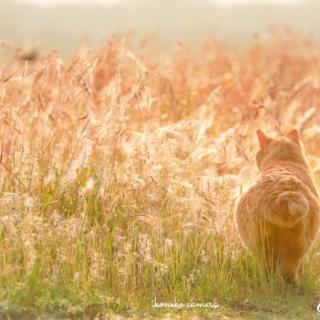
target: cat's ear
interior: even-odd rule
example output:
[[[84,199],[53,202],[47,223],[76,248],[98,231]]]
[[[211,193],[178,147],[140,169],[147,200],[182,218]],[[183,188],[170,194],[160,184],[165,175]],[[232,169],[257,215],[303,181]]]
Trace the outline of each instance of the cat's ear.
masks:
[[[268,145],[271,141],[272,140],[268,137],[260,130],[260,129],[256,131],[256,132],[258,139],[261,150],[262,149]]]
[[[300,136],[298,130],[294,129],[292,131],[291,130],[287,136],[295,141],[295,142],[300,143]]]

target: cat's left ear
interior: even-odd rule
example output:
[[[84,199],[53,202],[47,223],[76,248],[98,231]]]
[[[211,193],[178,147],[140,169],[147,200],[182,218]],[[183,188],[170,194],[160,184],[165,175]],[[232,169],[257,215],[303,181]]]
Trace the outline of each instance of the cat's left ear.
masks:
[[[260,129],[256,131],[257,136],[258,138],[259,144],[261,149],[264,149],[272,140],[268,137],[267,137]]]
[[[298,130],[294,129],[293,130],[289,132],[287,136],[295,141],[295,142],[300,143],[300,136]]]

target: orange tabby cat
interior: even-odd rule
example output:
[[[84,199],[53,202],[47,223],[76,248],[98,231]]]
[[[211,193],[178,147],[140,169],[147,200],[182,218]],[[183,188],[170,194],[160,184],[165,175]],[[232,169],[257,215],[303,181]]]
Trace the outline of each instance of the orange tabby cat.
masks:
[[[291,131],[287,136],[274,139],[268,137],[259,129],[257,133],[260,146],[256,159],[260,174],[258,181],[245,193],[239,199],[236,210],[236,219],[239,233],[244,243],[254,255],[263,257],[267,267],[278,267],[283,278],[289,281],[297,281],[297,270],[300,263],[315,239],[318,231],[320,220],[320,204],[319,195],[314,183],[312,173],[306,160],[297,130]]]

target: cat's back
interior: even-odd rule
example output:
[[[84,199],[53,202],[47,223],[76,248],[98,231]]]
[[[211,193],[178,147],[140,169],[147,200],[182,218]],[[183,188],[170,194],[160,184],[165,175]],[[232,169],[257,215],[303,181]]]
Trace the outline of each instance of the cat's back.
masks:
[[[245,229],[254,227],[264,221],[266,213],[275,202],[277,197],[282,193],[289,190],[295,190],[304,194],[309,201],[314,200],[311,194],[312,192],[308,186],[297,176],[292,171],[280,166],[274,166],[262,172],[256,182],[245,192],[240,196],[236,205],[236,218],[238,225],[243,226]]]
[[[253,214],[256,219],[259,215],[259,214],[263,214],[263,207],[268,204],[268,203],[275,194],[283,189],[287,186],[292,185],[296,185],[302,186],[302,183],[291,173],[287,170],[282,168],[274,167],[261,173],[257,181],[245,192],[240,196],[236,205],[236,210],[237,214],[244,214],[248,215]]]
[[[286,194],[294,189],[294,194],[301,194],[306,200],[306,204],[308,208],[308,214],[306,220],[301,220],[300,224],[305,224],[305,230],[309,231],[312,236],[316,233],[319,224],[320,204],[317,191],[310,188],[310,184],[311,178],[304,177],[304,180],[300,179],[300,174],[296,174],[294,170],[280,166],[274,166],[262,172],[256,182],[244,193],[240,197],[236,205],[236,219],[238,230],[243,237],[250,241],[250,236],[254,237],[256,230],[263,225],[275,225],[269,218],[270,211],[274,211],[276,216],[284,213],[279,210],[274,210],[277,199],[282,194]],[[283,227],[289,226],[289,220],[286,226],[285,218],[282,225]]]

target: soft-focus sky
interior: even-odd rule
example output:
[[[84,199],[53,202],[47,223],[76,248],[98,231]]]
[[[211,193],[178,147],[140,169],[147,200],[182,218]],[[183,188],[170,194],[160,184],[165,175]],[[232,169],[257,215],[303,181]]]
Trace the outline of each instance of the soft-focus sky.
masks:
[[[84,42],[92,46],[99,46],[103,43],[113,34],[134,34],[134,39],[152,34],[163,47],[170,47],[179,42],[196,47],[215,37],[220,37],[240,46],[245,46],[250,43],[255,35],[267,33],[273,27],[287,27],[313,36],[320,41],[320,0],[0,0],[0,41],[11,43],[21,47],[26,43],[34,43],[40,47],[50,50],[54,48],[66,54],[72,53]],[[20,5],[24,3],[34,3],[38,5]],[[105,4],[104,8],[95,4]],[[89,6],[80,5],[81,3]]]
[[[208,1],[224,5],[244,4],[257,3],[263,2],[264,3],[280,4],[284,4],[289,5],[303,2],[303,0],[249,0],[208,0]],[[114,3],[116,2],[123,1],[121,2],[127,1],[131,1],[129,0],[21,0],[19,1],[30,2],[42,5],[53,4],[69,3],[94,2],[104,4]]]

